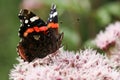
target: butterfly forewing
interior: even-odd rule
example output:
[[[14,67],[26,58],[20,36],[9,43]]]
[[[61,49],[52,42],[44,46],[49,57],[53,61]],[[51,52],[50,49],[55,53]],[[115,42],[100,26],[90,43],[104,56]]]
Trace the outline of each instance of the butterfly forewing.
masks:
[[[38,26],[38,27],[45,26],[46,26],[45,22],[37,16],[32,12],[26,9],[21,9],[19,14],[18,15],[19,18],[21,23],[22,23],[19,31],[20,37],[25,37],[23,35],[26,30],[31,27]]]
[[[58,23],[58,14],[56,10],[56,5],[53,4],[51,7],[50,13],[49,16],[47,23],[48,24],[52,22],[54,23]]]

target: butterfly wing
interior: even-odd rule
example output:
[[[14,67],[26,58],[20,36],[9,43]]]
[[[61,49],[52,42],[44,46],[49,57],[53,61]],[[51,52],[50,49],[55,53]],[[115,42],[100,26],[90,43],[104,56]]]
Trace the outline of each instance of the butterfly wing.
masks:
[[[37,16],[32,12],[26,9],[21,9],[20,14],[19,12],[18,16],[20,20],[21,24],[19,31],[19,36],[21,39],[21,40],[18,45],[17,47],[17,51],[19,55],[23,60],[28,61],[29,61],[29,62],[35,58],[36,57],[32,56],[33,55],[28,52],[30,52],[29,47],[31,44],[32,46],[32,43],[28,43],[29,41],[27,40],[33,40],[30,38],[26,40],[27,36],[28,38],[27,34],[24,33],[28,33],[25,31],[28,31],[32,33],[31,30],[32,32],[35,27],[40,28],[38,27],[46,26],[45,22]],[[36,29],[37,32],[37,30],[36,28],[34,31],[34,33]]]
[[[53,28],[58,29],[58,25],[59,27],[58,22],[58,14],[56,10],[56,5],[53,4],[51,7],[50,13],[49,16],[47,23],[48,28]]]
[[[53,49],[56,49],[52,51],[54,51],[58,50],[61,46],[62,41],[64,33],[63,35],[63,31],[62,33],[59,33],[58,28],[59,28],[58,19],[58,14],[56,9],[56,5],[53,4],[51,7],[51,8],[49,16],[47,23],[47,27],[49,28],[49,32],[51,32],[51,34],[52,34],[54,38],[53,37],[51,41],[53,41],[55,48]]]
[[[18,16],[20,20],[21,24],[21,26],[19,32],[19,36],[22,38],[24,38],[24,33],[29,27],[29,29],[35,26],[40,26],[38,27],[45,26],[46,26],[45,22],[33,13],[30,11],[26,9],[21,9],[21,10]]]

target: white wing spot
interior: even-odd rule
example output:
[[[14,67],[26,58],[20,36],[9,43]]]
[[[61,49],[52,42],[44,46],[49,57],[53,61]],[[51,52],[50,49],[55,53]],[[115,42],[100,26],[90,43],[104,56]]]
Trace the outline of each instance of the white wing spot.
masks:
[[[50,18],[52,18],[52,14],[50,14]]]
[[[28,22],[28,20],[25,20],[26,25]]]
[[[18,16],[22,15],[20,14],[19,12]]]
[[[28,26],[29,27],[30,27],[29,23]]]
[[[56,9],[56,5],[55,4],[53,9]]]
[[[21,9],[19,13],[22,13],[23,10]]]
[[[54,17],[57,16],[57,12],[54,12],[52,16]]]
[[[19,21],[22,23],[22,20]]]
[[[54,14],[50,14],[50,18],[52,18],[56,16],[57,16],[57,12],[52,13]]]
[[[39,19],[39,17],[35,16],[29,19],[31,20],[29,21],[33,22],[34,22],[34,21]]]
[[[26,17],[23,18],[26,19]]]

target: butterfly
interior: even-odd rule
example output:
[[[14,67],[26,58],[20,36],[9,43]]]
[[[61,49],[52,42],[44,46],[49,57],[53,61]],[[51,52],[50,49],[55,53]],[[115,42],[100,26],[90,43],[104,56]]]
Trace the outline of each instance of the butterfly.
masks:
[[[18,13],[19,20],[20,18],[21,25],[19,31],[19,36],[21,40],[20,41],[17,47],[17,51],[20,57],[25,61],[31,62],[32,61],[37,58],[43,58],[50,54],[51,54],[57,51],[61,46],[62,41],[63,37],[63,32],[61,33],[59,33],[58,15],[58,14],[56,10],[56,5],[53,4],[51,7],[51,8],[48,20],[47,22],[44,22],[41,18],[37,16],[32,12],[26,9],[21,9],[19,15]]]

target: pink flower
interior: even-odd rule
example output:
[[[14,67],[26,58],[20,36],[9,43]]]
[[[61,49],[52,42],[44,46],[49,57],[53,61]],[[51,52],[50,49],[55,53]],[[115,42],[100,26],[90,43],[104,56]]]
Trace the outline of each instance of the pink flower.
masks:
[[[120,80],[120,75],[117,71],[113,69],[109,62],[109,61],[105,56],[101,55],[94,50],[90,49],[82,50],[81,51],[76,53],[67,51],[62,50],[64,49],[59,49],[61,50],[57,51],[57,54],[52,54],[42,59],[37,59],[29,63],[24,61],[20,59],[18,59],[19,63],[14,66],[14,69],[11,70],[10,75],[10,79],[15,80]]]
[[[98,47],[106,52],[106,55],[107,53],[111,61],[114,65],[114,67],[120,67],[120,22],[115,22],[117,23],[111,24],[107,27],[106,28],[104,32],[101,31],[97,36],[95,40],[97,47]]]
[[[117,23],[111,24],[106,28],[104,32],[102,31],[98,34],[95,40],[97,47],[99,47],[101,49],[106,50],[110,48],[111,47],[117,43],[115,42],[119,39],[117,38],[120,38],[120,22],[115,22]]]
[[[106,31],[110,31],[112,33],[116,36],[120,38],[120,22],[116,22],[116,23],[109,25],[106,29]]]
[[[22,4],[21,2],[21,7],[26,9],[30,9],[28,10],[33,9],[37,9],[41,7],[43,3],[42,1],[36,0],[23,0]]]
[[[115,34],[112,34],[114,33],[107,31],[109,32],[105,32],[101,31],[97,36],[95,40],[95,42],[97,46],[98,47],[103,50],[106,50],[113,46],[114,46],[114,45],[116,41],[115,42],[116,38]]]

